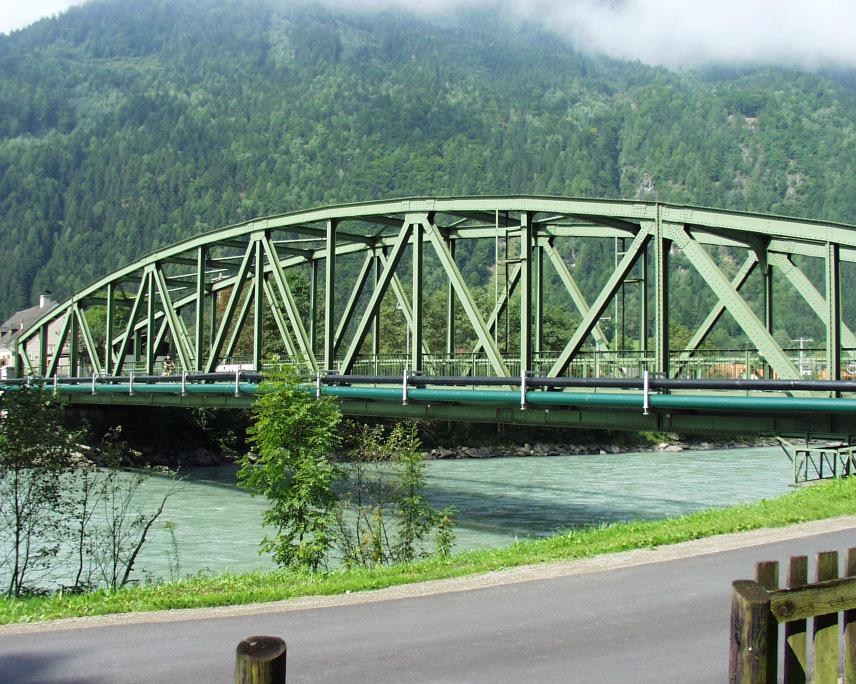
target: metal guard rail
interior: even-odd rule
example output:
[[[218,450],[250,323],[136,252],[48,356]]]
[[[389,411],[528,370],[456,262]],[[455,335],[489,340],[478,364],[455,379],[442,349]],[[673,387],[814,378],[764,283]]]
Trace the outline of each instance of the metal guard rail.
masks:
[[[636,379],[547,378],[527,377],[521,390],[475,389],[476,386],[522,386],[523,378],[488,378],[412,376],[404,378],[385,376],[348,376],[329,374],[317,377],[315,387],[306,384],[307,391],[348,400],[436,402],[475,404],[584,408],[603,407],[632,410],[743,412],[799,412],[856,413],[856,399],[840,398],[748,396],[699,394],[677,395],[650,393],[651,389],[748,389],[788,391],[813,391],[856,392],[856,381],[720,380],[649,379],[648,392],[642,387],[643,381]],[[243,371],[231,373],[184,374],[180,376],[135,376],[13,379],[0,384],[0,390],[13,390],[28,384],[49,388],[54,387],[70,394],[185,394],[256,395],[263,377],[261,373]],[[638,392],[589,392],[545,391],[529,387],[563,388],[572,386],[642,390]],[[373,381],[377,384],[395,384],[399,387],[352,386]],[[473,389],[440,388],[467,385]]]

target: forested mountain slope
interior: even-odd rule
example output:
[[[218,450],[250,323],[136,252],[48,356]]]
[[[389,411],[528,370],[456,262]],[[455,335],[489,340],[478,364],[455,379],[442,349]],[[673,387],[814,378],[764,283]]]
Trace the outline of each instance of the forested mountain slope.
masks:
[[[194,233],[260,215],[347,201],[422,194],[522,193],[657,199],[856,222],[856,97],[846,78],[773,69],[683,73],[583,55],[556,36],[479,11],[431,20],[385,14],[355,14],[274,0],[97,0],[8,36],[0,36],[0,227],[7,266],[0,270],[0,318],[29,303],[45,287],[60,296],[150,249]]]

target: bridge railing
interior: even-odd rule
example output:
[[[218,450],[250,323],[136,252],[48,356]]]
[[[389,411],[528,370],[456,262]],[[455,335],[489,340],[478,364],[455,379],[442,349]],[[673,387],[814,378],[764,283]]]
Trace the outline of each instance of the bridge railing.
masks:
[[[686,350],[677,349],[670,352],[670,376],[696,380],[715,379],[760,379],[768,374],[766,361],[754,348],[737,349],[697,349],[688,358],[682,357]],[[561,377],[596,378],[641,378],[646,370],[653,374],[655,361],[653,352],[633,350],[603,350],[586,348],[576,354]],[[496,375],[488,355],[483,352],[464,352],[453,354],[426,354],[422,355],[423,371],[427,375],[489,377]],[[358,356],[351,374],[400,377],[406,368],[412,372],[410,357],[404,353]],[[826,367],[826,350],[818,348],[789,348],[784,351],[800,372],[800,379],[826,380],[830,377]],[[546,376],[559,356],[557,350],[533,353],[531,370],[533,375]],[[221,359],[216,371],[253,370],[252,358],[243,356],[229,356]],[[842,349],[842,379],[856,379],[856,349]],[[502,357],[510,376],[517,377],[521,373],[518,355],[508,354]],[[158,357],[154,362],[152,374],[157,375],[170,372],[175,366],[165,357]],[[124,365],[124,372],[139,375],[146,372],[146,362],[128,360]],[[95,370],[91,366],[81,365],[78,376],[91,376]],[[263,363],[262,370],[282,367],[283,363]],[[68,376],[68,367],[60,364],[57,373],[60,377]],[[309,374],[311,369],[297,362],[297,371]]]

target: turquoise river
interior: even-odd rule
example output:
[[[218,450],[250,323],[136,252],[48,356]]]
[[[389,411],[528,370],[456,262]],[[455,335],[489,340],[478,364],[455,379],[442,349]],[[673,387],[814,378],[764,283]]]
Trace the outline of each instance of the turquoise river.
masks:
[[[670,453],[641,453],[428,461],[428,497],[434,507],[453,507],[456,511],[457,550],[508,545],[516,539],[548,535],[562,529],[619,521],[660,518],[710,508],[774,497],[788,491],[792,479],[791,465],[778,447]],[[264,533],[260,521],[265,502],[235,487],[235,468],[226,466],[189,470],[180,492],[169,500],[167,507],[138,563],[137,571],[160,577],[169,577],[169,538],[163,523],[172,520],[180,554],[180,573],[239,571],[273,567],[267,557],[258,554],[258,544]],[[167,484],[158,477],[146,482],[146,491],[154,499]]]

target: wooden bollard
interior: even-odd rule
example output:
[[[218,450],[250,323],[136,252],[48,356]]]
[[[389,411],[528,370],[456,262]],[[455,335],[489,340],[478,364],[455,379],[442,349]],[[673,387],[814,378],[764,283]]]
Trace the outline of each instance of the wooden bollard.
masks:
[[[767,645],[771,617],[769,593],[757,582],[746,580],[738,580],[733,583],[731,626],[731,642],[729,680],[731,684],[761,684],[767,681],[768,654]]]
[[[236,654],[235,677],[235,684],[284,684],[286,680],[286,657],[287,649],[286,644],[280,637],[262,636],[252,636],[238,643]]]

